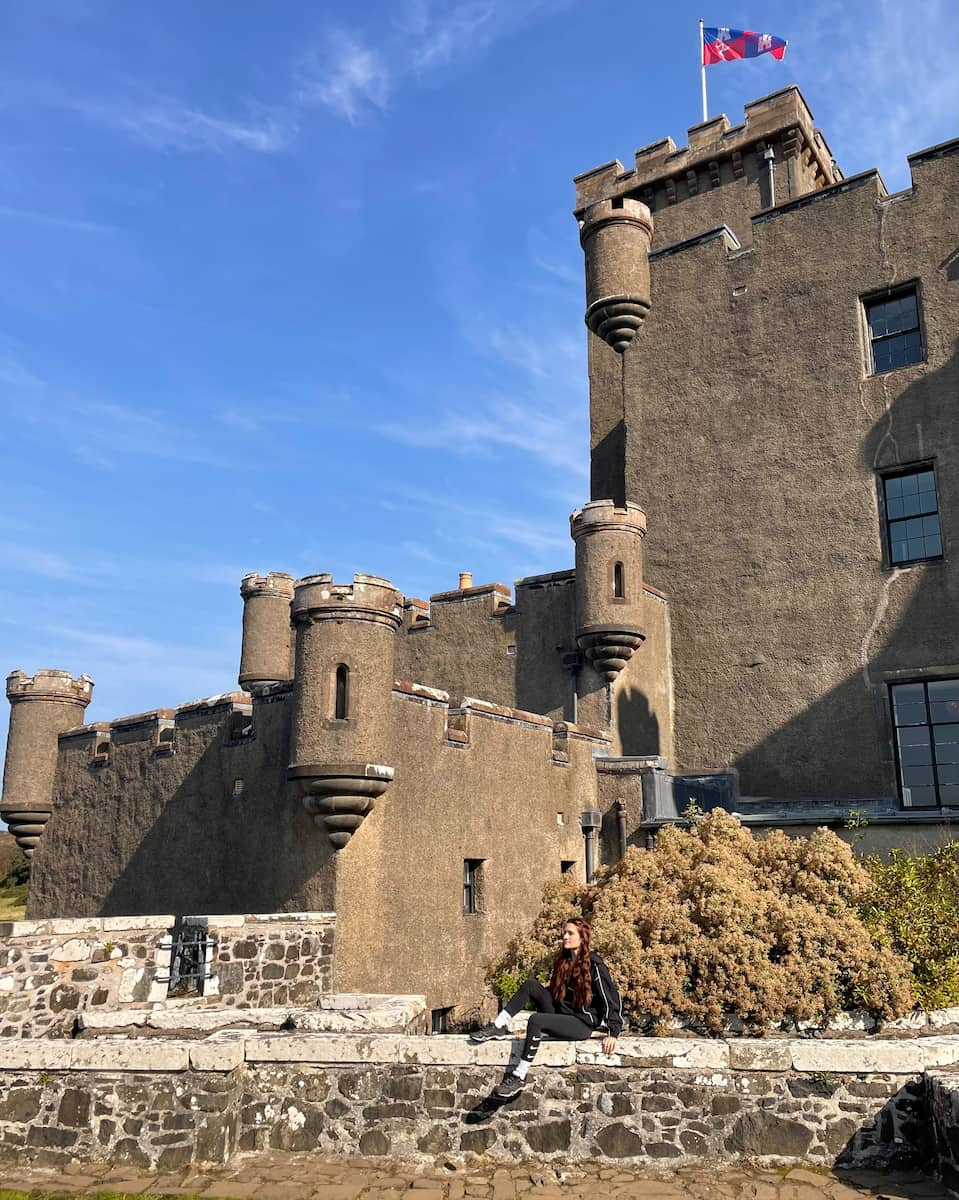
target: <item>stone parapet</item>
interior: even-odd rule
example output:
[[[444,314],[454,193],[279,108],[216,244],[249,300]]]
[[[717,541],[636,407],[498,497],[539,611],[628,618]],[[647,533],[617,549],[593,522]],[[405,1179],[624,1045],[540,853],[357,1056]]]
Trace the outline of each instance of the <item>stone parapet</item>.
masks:
[[[84,707],[91,701],[94,685],[93,680],[84,674],[74,678],[69,671],[54,669],[39,669],[31,676],[20,670],[13,671],[6,679],[6,694],[11,703],[33,700],[75,703]]]
[[[443,737],[445,742],[464,747],[472,743],[472,718],[511,725],[517,728],[547,731],[553,740],[553,756],[567,749],[565,743],[572,741],[594,744],[598,750],[609,745],[610,739],[606,732],[583,725],[560,721],[538,714],[508,707],[472,697],[452,698],[448,692],[407,681],[395,681],[393,691],[394,698],[445,710],[446,719]]]
[[[357,573],[350,584],[337,584],[329,573],[304,577],[296,581],[292,609],[293,622],[332,620],[365,620],[386,625],[395,630],[401,625],[403,597],[388,580],[381,577]]]
[[[928,1070],[959,1069],[959,1035],[908,1039],[720,1039],[620,1037],[615,1054],[603,1054],[600,1036],[581,1042],[544,1041],[536,1058],[537,1066],[561,1068],[592,1067],[623,1073],[660,1070],[726,1073],[918,1077]],[[351,1064],[505,1068],[518,1059],[523,1038],[506,1038],[474,1045],[463,1035],[415,1036],[371,1030],[356,1033],[223,1028],[204,1040],[224,1039],[242,1047],[242,1060],[248,1064],[273,1063],[324,1065]],[[101,1065],[81,1069],[140,1070],[139,1065],[126,1066],[125,1052],[132,1042],[126,1038],[96,1036],[70,1041],[50,1039],[39,1042],[0,1038],[0,1047],[21,1047],[0,1061],[0,1069],[24,1069],[30,1064],[30,1047],[43,1046],[43,1065],[70,1069],[72,1048],[85,1045],[82,1062]],[[205,1011],[194,1016],[186,1012],[153,1017],[157,1029],[201,1033],[218,1017]],[[147,1044],[179,1046],[177,1040],[144,1039]],[[93,1024],[85,1026],[91,1034],[97,1032]]]
[[[820,131],[814,128],[812,114],[799,89],[793,85],[744,106],[745,122],[732,127],[724,114],[689,128],[687,146],[677,148],[672,138],[667,137],[636,150],[634,167],[627,171],[618,159],[575,177],[577,214],[600,201],[631,195],[647,200],[656,186],[674,181],[673,200],[677,199],[676,184],[691,195],[724,182],[723,166],[729,164],[734,179],[744,175],[744,156],[759,144],[781,139],[785,155],[803,158],[814,187],[825,187],[843,178]]]
[[[884,1070],[794,1069],[793,1048],[757,1043],[755,1059],[739,1069],[724,1063],[725,1042],[622,1038],[619,1062],[597,1062],[598,1044],[545,1043],[522,1093],[505,1108],[490,1097],[514,1044],[469,1045],[463,1037],[311,1036],[297,1034],[244,1036],[226,1031],[201,1041],[108,1039],[52,1042],[10,1040],[0,1048],[4,1119],[0,1126],[0,1156],[49,1166],[87,1159],[155,1169],[226,1163],[238,1153],[277,1149],[308,1154],[386,1156],[435,1161],[437,1155],[483,1154],[495,1160],[665,1165],[734,1163],[743,1159],[881,1168],[929,1168],[939,1147],[953,1145],[956,1116],[955,1074],[938,1071],[925,1079],[914,1069],[915,1058],[890,1050]]]

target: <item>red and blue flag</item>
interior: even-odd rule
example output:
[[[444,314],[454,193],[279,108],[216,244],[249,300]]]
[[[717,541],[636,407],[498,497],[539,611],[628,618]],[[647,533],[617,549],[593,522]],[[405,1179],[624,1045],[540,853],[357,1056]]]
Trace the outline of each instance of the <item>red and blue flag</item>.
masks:
[[[703,29],[703,65],[710,65],[721,62],[756,57],[762,54],[769,53],[778,60],[782,60],[786,52],[787,41],[773,35],[723,27]]]

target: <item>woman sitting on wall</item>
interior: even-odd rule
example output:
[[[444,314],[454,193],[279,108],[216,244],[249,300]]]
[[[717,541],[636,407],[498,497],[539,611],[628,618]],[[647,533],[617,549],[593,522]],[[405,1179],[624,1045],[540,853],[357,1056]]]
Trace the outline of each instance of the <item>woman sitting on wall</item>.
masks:
[[[484,1042],[506,1034],[511,1019],[531,1002],[536,1010],[529,1019],[520,1060],[514,1069],[494,1090],[494,1095],[503,1099],[514,1097],[521,1089],[544,1034],[563,1040],[585,1040],[604,1025],[609,1032],[602,1044],[604,1054],[613,1054],[623,1025],[621,998],[606,965],[597,953],[590,951],[590,925],[578,917],[565,922],[561,939],[562,947],[554,963],[548,989],[530,975],[493,1022],[471,1033],[472,1042]]]

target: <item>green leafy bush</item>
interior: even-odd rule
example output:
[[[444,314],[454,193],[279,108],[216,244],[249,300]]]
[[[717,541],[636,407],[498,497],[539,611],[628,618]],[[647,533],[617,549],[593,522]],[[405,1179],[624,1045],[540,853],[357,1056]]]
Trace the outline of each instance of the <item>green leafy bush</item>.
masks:
[[[895,849],[887,862],[873,856],[864,862],[873,886],[862,906],[864,920],[875,936],[885,938],[895,950],[912,963],[912,986],[917,1006],[926,1009],[959,1006],[959,842],[953,842],[932,853],[920,856]]]
[[[871,878],[842,839],[822,828],[807,838],[791,839],[778,830],[759,841],[731,815],[716,810],[686,828],[664,827],[652,851],[629,850],[623,860],[602,873],[592,887],[562,880],[547,886],[542,908],[531,929],[513,938],[502,958],[490,966],[489,980],[546,970],[555,955],[562,921],[581,912],[593,925],[593,946],[602,953],[622,990],[627,1017],[634,1027],[660,1030],[675,1017],[709,1031],[718,1031],[734,1016],[754,1030],[785,1019],[822,1022],[844,1008],[865,1008],[881,1020],[898,1016],[911,1008],[910,967],[893,949],[890,936],[878,927],[871,934],[858,910],[872,889]]]

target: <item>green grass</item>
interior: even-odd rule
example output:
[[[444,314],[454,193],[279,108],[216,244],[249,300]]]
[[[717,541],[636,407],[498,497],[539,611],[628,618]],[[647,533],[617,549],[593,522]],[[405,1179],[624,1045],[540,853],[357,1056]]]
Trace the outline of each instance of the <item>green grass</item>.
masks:
[[[27,895],[28,884],[0,887],[0,920],[7,921],[24,920]],[[0,1192],[0,1198],[4,1194]]]

